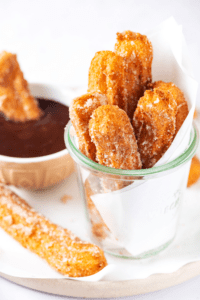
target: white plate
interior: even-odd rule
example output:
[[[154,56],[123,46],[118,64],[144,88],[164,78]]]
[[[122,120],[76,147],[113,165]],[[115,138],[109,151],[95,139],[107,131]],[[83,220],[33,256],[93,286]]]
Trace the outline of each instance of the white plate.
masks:
[[[107,272],[102,273],[101,281],[93,282],[80,281],[67,279],[50,268],[44,261],[34,254],[25,249],[2,230],[0,228],[0,275],[22,285],[41,291],[62,295],[87,298],[100,297],[104,298],[120,296],[127,296],[150,292],[178,284],[200,274],[200,241],[198,237],[200,230],[200,203],[199,199],[200,185],[200,181],[192,187],[186,190],[182,216],[177,236],[175,240],[170,247],[157,256],[151,259],[138,261],[121,259],[107,255],[108,265],[114,265],[114,269],[108,268]],[[67,228],[84,240],[90,241],[84,209],[79,193],[75,174],[72,174],[67,180],[56,186],[45,190],[35,191],[29,191],[12,187],[14,191],[25,199],[28,203],[55,223]],[[64,195],[71,196],[72,199],[68,199],[64,204],[61,200]]]

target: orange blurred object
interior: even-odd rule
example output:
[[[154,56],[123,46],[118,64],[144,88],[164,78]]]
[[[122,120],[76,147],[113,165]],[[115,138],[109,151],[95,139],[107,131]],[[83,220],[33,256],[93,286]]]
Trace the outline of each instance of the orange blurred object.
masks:
[[[200,177],[200,162],[198,158],[196,157],[198,156],[194,156],[192,159],[189,175],[188,180],[187,187],[189,187],[196,183]]]
[[[198,115],[197,110],[195,109],[193,118],[196,119]]]

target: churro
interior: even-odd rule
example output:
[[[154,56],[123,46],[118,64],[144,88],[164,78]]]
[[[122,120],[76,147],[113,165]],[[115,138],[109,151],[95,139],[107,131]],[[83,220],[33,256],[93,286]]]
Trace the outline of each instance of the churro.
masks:
[[[17,61],[16,55],[4,51],[0,55],[0,112],[2,112],[7,119],[17,122],[24,122],[30,120],[35,120],[39,119],[42,114],[42,112],[38,106],[37,102],[31,94],[29,90],[27,81],[24,79],[23,74]]]
[[[138,103],[137,108],[134,114],[133,123],[133,127],[134,127],[143,168],[151,168],[163,155],[172,143],[175,134],[176,126],[177,103],[176,102],[171,94],[172,93],[165,93],[158,89],[154,89],[153,91],[147,90],[142,98],[141,97]]]
[[[89,133],[93,142],[96,147],[96,158],[99,163],[106,166],[115,168],[120,169],[141,169],[141,165],[140,156],[137,149],[137,144],[133,130],[129,119],[126,113],[121,109],[117,106],[111,105],[104,105],[97,108],[93,113],[89,122]]]
[[[97,188],[96,185],[100,185],[99,184],[99,180],[94,176],[90,174],[90,175],[86,180],[84,184],[88,211],[89,213],[90,220],[92,225],[92,231],[95,236],[99,239],[104,239],[111,234],[110,231],[105,223],[102,218],[93,201],[92,200],[91,196],[95,194],[95,191],[97,194],[99,190],[99,186]]]
[[[108,99],[108,104],[117,105],[123,109],[127,112],[127,107],[126,94],[124,84],[124,75],[123,58],[117,55],[111,51],[101,51],[97,52],[91,62],[89,70],[88,83],[88,92],[95,91],[99,91],[106,95]]]
[[[43,216],[35,211],[25,201],[5,187],[0,184],[0,226],[24,247],[28,249],[47,261],[49,265],[64,275],[72,277],[79,277],[92,275],[104,268],[107,264],[106,259],[102,250],[98,246],[82,241],[66,229],[52,223]]]
[[[183,92],[173,83],[171,82],[167,83],[162,81],[158,81],[153,83],[153,88],[156,88],[161,90],[167,94],[169,92],[171,93],[173,97],[177,104],[176,126],[176,131],[175,135],[176,135],[183,123],[187,116],[189,112],[187,102],[185,99]]]
[[[120,56],[123,57],[124,63],[125,78],[124,83],[124,88],[126,92],[128,109],[127,110],[128,115],[132,119],[135,110],[137,106],[138,101],[141,96],[143,96],[144,92],[148,87],[152,80],[151,68],[153,57],[153,49],[151,43],[146,36],[139,33],[135,33],[130,31],[125,31],[122,33],[117,33],[117,42],[115,45],[115,53]]]
[[[70,107],[70,118],[78,138],[79,148],[82,153],[94,161],[96,160],[96,149],[94,144],[91,140],[91,138],[89,134],[89,121],[92,114],[95,109],[100,106],[103,105],[107,104],[107,97],[101,93],[91,92],[74,99]]]

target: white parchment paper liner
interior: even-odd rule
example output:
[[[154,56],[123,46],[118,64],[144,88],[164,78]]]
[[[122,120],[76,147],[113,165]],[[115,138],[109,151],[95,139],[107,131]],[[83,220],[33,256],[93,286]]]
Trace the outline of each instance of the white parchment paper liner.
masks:
[[[134,182],[127,187],[118,191],[102,194],[97,194],[90,196],[106,224],[119,243],[119,247],[123,246],[128,252],[134,256],[140,255],[152,249],[156,249],[160,246],[165,244],[173,238],[175,232],[176,224],[175,211],[171,210],[168,214],[162,212],[164,210],[178,201],[179,197],[178,193],[183,180],[183,173],[187,175],[189,166],[167,176],[144,182],[138,185],[138,182]],[[187,148],[189,141],[195,107],[197,88],[197,82],[192,78],[189,58],[183,36],[181,26],[177,25],[174,19],[171,18],[162,24],[155,30],[148,34],[148,36],[153,45],[154,55],[152,69],[153,81],[161,80],[167,82],[172,82],[178,86],[184,93],[189,109],[189,113],[181,128],[175,138],[172,144],[155,166],[160,166],[178,157]],[[157,219],[153,218],[151,220],[150,214],[155,215]],[[151,233],[157,231],[157,235]],[[162,213],[158,215],[159,209]]]
[[[175,271],[187,263],[200,260],[200,241],[199,237],[200,227],[200,200],[199,202],[200,182],[196,186],[186,191],[184,205],[178,233],[176,239],[168,249],[157,256],[149,259],[135,261],[122,259],[106,255],[109,266],[97,274],[88,277],[73,279],[74,280],[92,281],[105,280],[119,280],[142,279],[156,273],[170,273]],[[82,201],[79,194],[74,173],[69,179],[59,185],[49,189],[38,191],[28,191],[12,187],[13,190],[27,201],[34,208],[57,224],[67,228],[81,238],[90,241],[88,234],[86,220]],[[23,247],[1,229],[0,230],[0,272],[13,276],[25,278],[39,278],[44,279],[53,278],[58,279],[64,277],[55,271],[43,260]],[[158,34],[159,29],[166,31],[170,25],[172,29],[180,33],[179,40],[181,39],[182,43],[178,48],[172,44],[167,51],[174,48],[179,49],[177,57],[176,64],[182,64],[180,68],[183,74],[187,70],[189,81],[194,90],[189,92],[193,94],[192,98],[195,98],[197,86],[196,82],[192,79],[192,75],[190,65],[187,60],[183,62],[181,56],[181,51],[187,54],[187,50],[181,33],[181,29],[176,23],[172,17],[158,27],[152,34],[151,40],[153,41],[153,34]],[[64,194],[71,195],[73,199],[64,204],[59,200]],[[161,72],[154,80],[159,80],[164,79]],[[173,81],[177,84],[174,78],[170,78],[166,81]],[[186,93],[188,103],[191,97]],[[172,42],[177,43],[176,36]],[[156,53],[154,49],[154,65],[155,63],[155,57]],[[190,103],[190,110],[192,105]]]

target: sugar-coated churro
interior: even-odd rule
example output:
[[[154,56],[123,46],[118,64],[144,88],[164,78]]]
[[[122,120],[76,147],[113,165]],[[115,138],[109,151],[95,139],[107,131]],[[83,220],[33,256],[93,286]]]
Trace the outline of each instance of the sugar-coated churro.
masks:
[[[146,36],[141,34],[130,31],[125,31],[121,33],[117,33],[117,42],[115,45],[115,53],[123,58],[124,62],[124,69],[125,73],[124,88],[126,92],[127,102],[128,107],[127,112],[130,118],[132,119],[135,110],[137,106],[138,101],[141,96],[143,96],[144,92],[148,87],[152,80],[151,68],[153,57],[153,49],[151,43]]]
[[[121,109],[117,106],[111,105],[105,105],[97,108],[93,113],[90,120],[89,125],[89,131],[91,138],[94,143],[96,147],[96,158],[99,163],[103,165],[115,168],[122,169],[141,169],[141,165],[140,156],[137,149],[137,144],[133,130],[129,119],[126,113]]]
[[[102,269],[107,265],[106,259],[102,250],[98,246],[82,241],[66,229],[52,223],[47,219],[32,208],[21,198],[2,185],[0,185],[0,226],[24,247],[28,249],[47,261],[49,265],[64,275],[72,277],[77,277],[88,276],[96,273]]]
[[[124,84],[124,75],[123,58],[117,55],[111,51],[101,51],[97,52],[91,62],[89,70],[88,85],[88,92],[95,91],[99,91],[106,95],[108,99],[108,104],[117,105],[121,108],[127,111],[127,107],[126,94]]]
[[[42,112],[38,106],[37,102],[31,94],[29,90],[27,81],[24,79],[23,74],[17,61],[16,55],[4,51],[0,55],[0,111],[4,114],[7,119],[18,122],[24,122],[30,120],[35,120],[39,119],[42,114]]]
[[[133,127],[134,127],[143,168],[151,168],[159,160],[169,147],[173,140],[175,134],[176,126],[175,127],[176,122],[177,104],[170,92],[167,94],[162,91],[158,89],[154,89],[153,91],[147,90],[144,95],[144,96],[140,98],[137,108],[134,114],[133,121]]]
[[[169,92],[171,93],[173,97],[177,104],[176,126],[176,133],[178,132],[183,123],[187,116],[189,112],[187,102],[185,99],[183,92],[173,83],[171,82],[167,83],[162,81],[158,81],[153,83],[153,88],[156,88],[161,90],[167,94]]]
[[[91,92],[74,99],[71,105],[70,106],[70,118],[79,140],[79,148],[82,153],[94,161],[96,160],[96,149],[94,144],[91,140],[91,138],[89,134],[89,121],[92,114],[95,109],[102,105],[108,104],[107,97],[101,93]]]

